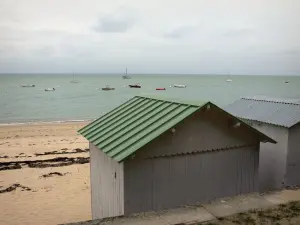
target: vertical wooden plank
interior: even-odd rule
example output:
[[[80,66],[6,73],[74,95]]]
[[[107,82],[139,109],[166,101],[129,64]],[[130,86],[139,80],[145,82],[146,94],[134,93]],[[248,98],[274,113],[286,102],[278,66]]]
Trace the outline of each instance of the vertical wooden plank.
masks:
[[[108,217],[119,216],[124,214],[124,194],[123,164],[116,161],[110,158],[94,145],[90,144],[91,170],[91,189],[92,211],[92,219],[99,219]]]

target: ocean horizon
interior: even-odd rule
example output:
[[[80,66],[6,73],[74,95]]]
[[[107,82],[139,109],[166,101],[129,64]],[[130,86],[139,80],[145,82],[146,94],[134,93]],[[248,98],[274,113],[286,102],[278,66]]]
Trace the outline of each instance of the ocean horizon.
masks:
[[[128,75],[133,76],[229,76],[253,76],[258,77],[256,76],[265,77],[263,76],[270,77],[296,77],[300,76],[300,74],[295,75],[289,74],[290,75],[282,74],[271,74],[273,75],[265,74],[209,74],[203,73],[205,74],[199,73],[128,73]],[[39,75],[44,76],[44,75],[48,76],[57,75],[70,76],[77,75],[81,76],[82,75],[86,75],[107,76],[121,76],[125,74],[125,72],[118,72],[112,73],[114,72],[103,72],[99,73],[93,72],[95,73],[75,72],[66,72],[46,73],[42,72],[14,73],[7,73],[4,72],[0,73],[0,76],[13,75]]]
[[[156,95],[168,98],[175,98],[184,100],[201,101],[211,101],[223,107],[242,97],[257,96],[266,96],[278,98],[300,98],[300,76],[258,75],[230,75],[220,74],[214,75],[192,74],[137,74],[129,73],[132,79],[122,79],[123,73],[103,74],[105,73],[75,73],[75,78],[80,83],[70,83],[73,78],[73,73],[22,73],[6,74],[2,73],[0,76],[0,102],[1,106],[0,115],[0,124],[23,123],[79,121],[87,121],[95,119],[122,103],[137,95]],[[112,91],[103,91],[100,89],[107,85],[116,89]],[[127,87],[130,84],[135,84],[140,83],[141,88],[135,89]],[[174,84],[183,84],[188,86],[185,88],[175,88],[171,86]],[[35,85],[35,87],[29,88],[23,88],[19,86],[24,84]],[[55,91],[45,91],[46,88],[55,88]],[[166,88],[166,91],[157,91],[156,88]],[[225,82],[230,78],[233,82]]]

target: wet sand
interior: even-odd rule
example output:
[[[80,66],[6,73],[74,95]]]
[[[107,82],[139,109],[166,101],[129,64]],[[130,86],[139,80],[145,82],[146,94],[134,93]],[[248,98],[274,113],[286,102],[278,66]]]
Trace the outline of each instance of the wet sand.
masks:
[[[0,126],[0,200],[1,204],[0,217],[0,224],[55,224],[87,220],[91,220],[90,182],[89,177],[90,173],[89,162],[88,142],[81,136],[76,131],[87,123],[80,122],[78,123],[44,124],[18,125]]]

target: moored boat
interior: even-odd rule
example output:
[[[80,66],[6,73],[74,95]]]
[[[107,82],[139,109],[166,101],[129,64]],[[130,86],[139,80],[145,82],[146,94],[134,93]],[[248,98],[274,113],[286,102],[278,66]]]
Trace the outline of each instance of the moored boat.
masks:
[[[115,90],[115,88],[112,88],[107,85],[106,87],[102,88],[102,90],[106,91]]]
[[[137,84],[133,85],[129,85],[130,88],[141,88],[141,86]]]
[[[156,90],[166,90],[166,88],[156,88]]]
[[[186,88],[186,85],[180,84],[174,84],[173,86],[177,88]]]
[[[124,80],[125,79],[131,79],[131,77],[127,75],[127,67],[126,70],[125,75],[122,76]]]
[[[77,80],[75,80],[75,74],[73,72],[73,79],[69,82],[72,83],[79,83],[79,81]]]
[[[35,87],[34,83],[33,85],[25,84],[26,85],[21,85],[21,87]]]
[[[55,91],[55,88],[46,88],[45,91]]]

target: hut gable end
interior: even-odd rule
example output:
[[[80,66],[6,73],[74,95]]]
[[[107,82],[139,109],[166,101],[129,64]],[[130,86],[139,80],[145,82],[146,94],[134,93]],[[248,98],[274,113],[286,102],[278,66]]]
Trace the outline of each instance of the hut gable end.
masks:
[[[146,158],[167,156],[193,153],[197,152],[218,150],[246,146],[257,146],[259,141],[256,135],[248,130],[245,126],[241,125],[240,127],[234,128],[231,123],[232,119],[225,113],[221,111],[216,107],[212,107],[210,111],[200,110],[187,118],[151,142],[146,145],[138,151],[135,157],[140,158]]]

